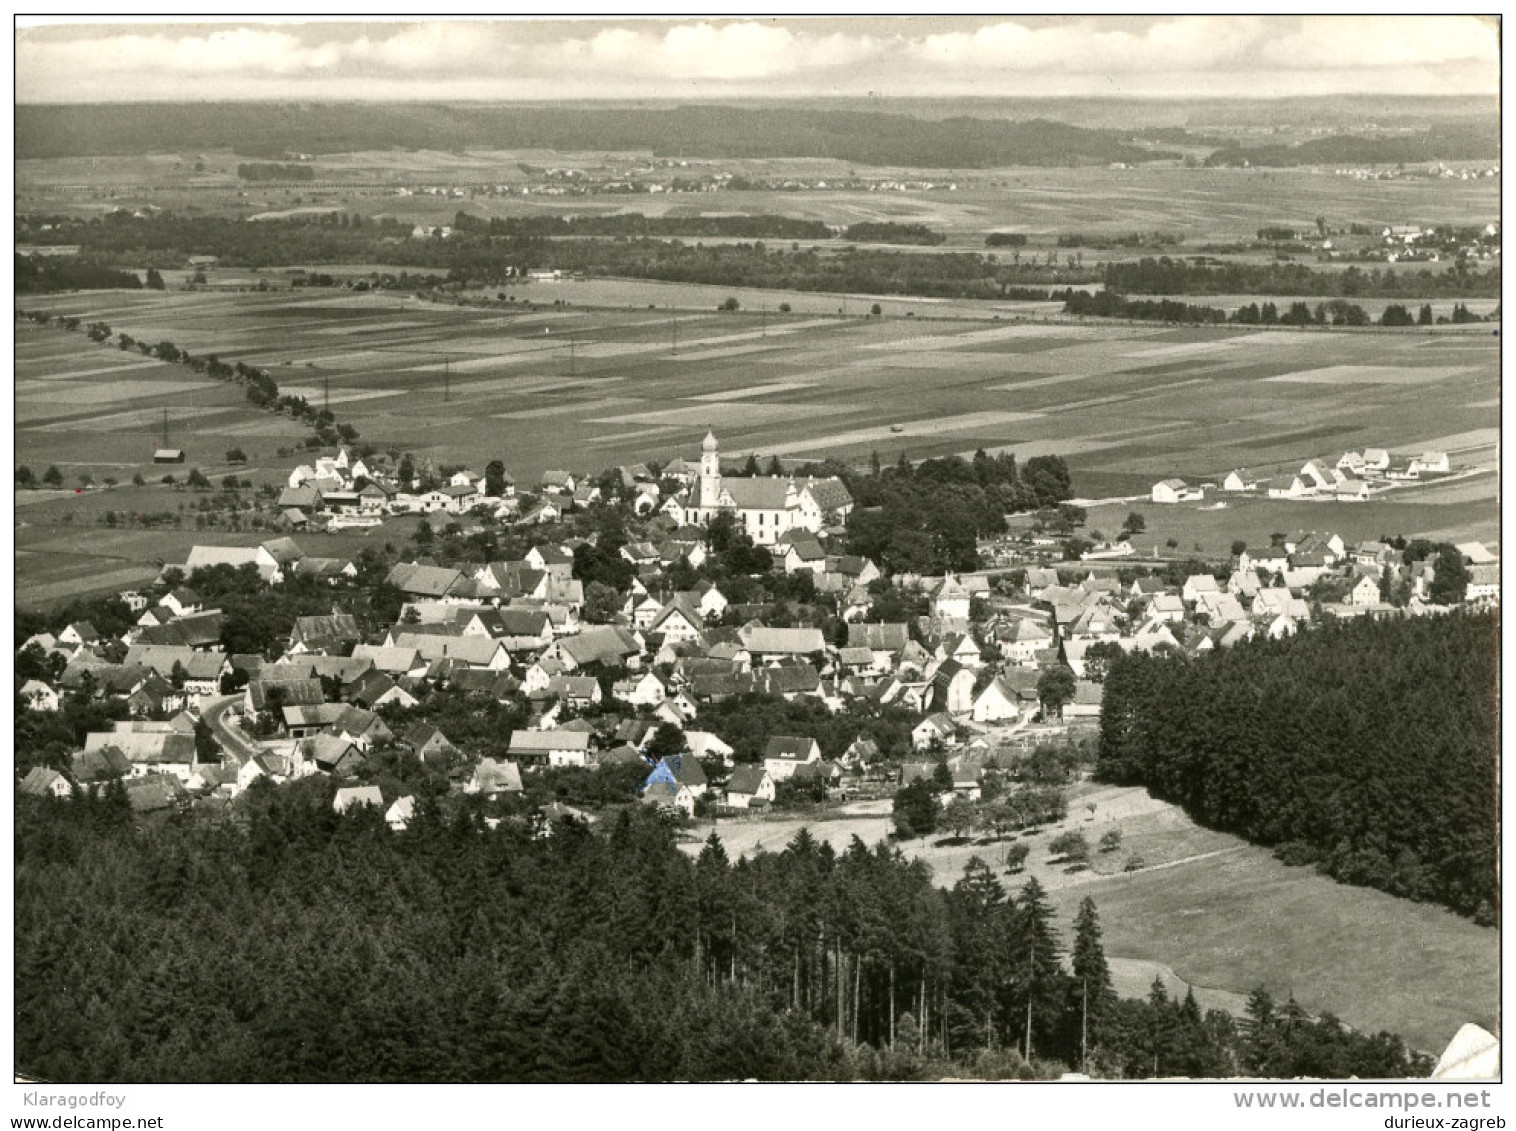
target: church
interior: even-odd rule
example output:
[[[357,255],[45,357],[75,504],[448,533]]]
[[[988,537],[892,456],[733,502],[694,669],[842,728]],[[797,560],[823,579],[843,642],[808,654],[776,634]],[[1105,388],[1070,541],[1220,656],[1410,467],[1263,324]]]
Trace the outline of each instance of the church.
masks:
[[[772,545],[790,530],[805,530],[817,534],[826,524],[844,522],[854,503],[845,485],[837,478],[795,480],[794,476],[736,477],[722,475],[716,437],[709,431],[703,442],[699,474],[690,494],[671,502],[665,509],[682,525],[708,525],[712,518],[724,511],[733,513],[740,527],[759,545]]]

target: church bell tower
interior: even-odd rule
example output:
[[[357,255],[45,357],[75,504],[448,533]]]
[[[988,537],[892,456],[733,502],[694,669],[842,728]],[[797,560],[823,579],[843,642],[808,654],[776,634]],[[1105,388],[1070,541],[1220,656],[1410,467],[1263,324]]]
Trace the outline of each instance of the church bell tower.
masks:
[[[721,492],[721,476],[717,440],[709,429],[702,445],[699,504],[702,509],[712,509],[717,507]]]

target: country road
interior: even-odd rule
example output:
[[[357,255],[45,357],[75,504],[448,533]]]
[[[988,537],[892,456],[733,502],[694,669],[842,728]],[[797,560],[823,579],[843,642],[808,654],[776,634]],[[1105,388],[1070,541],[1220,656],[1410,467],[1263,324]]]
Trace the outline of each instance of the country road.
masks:
[[[242,695],[229,695],[211,699],[202,708],[202,717],[225,753],[232,757],[240,766],[262,752],[262,748],[243,734],[239,728],[229,724],[225,715],[242,700]]]

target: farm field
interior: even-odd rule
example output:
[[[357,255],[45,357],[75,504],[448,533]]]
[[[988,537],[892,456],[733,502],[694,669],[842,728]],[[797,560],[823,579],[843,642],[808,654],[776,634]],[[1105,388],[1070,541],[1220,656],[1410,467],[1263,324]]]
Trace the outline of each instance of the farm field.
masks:
[[[1122,994],[1143,997],[1156,974],[1181,995],[1192,985],[1202,1007],[1240,1012],[1249,991],[1261,985],[1280,1000],[1291,994],[1311,1013],[1332,1012],[1357,1029],[1398,1031],[1415,1048],[1438,1051],[1467,1020],[1494,1028],[1498,980],[1498,935],[1444,910],[1337,883],[1306,868],[1287,868],[1267,851],[1230,835],[1198,827],[1180,811],[1139,789],[1090,785],[1075,792],[1066,821],[1019,839],[1031,848],[1024,875],[1000,877],[1012,893],[1030,874],[1047,888],[1061,939],[1069,946],[1079,902],[1087,895],[1096,901],[1114,977]],[[840,852],[857,836],[870,846],[889,835],[888,802],[854,805],[852,819],[720,820],[714,827],[732,858],[759,850],[780,851],[802,826]],[[930,864],[936,884],[951,887],[974,854],[1004,872],[999,860],[1007,843],[981,846],[909,841],[900,850]],[[1092,844],[1113,828],[1123,834],[1119,851],[1093,856],[1093,870],[1072,873],[1048,857],[1047,842],[1070,827],[1083,832]],[[683,845],[697,853],[710,828],[702,823]],[[1132,860],[1141,860],[1141,871],[1123,871]]]
[[[881,318],[718,311],[683,288],[642,283],[636,310],[501,303],[489,308],[439,306],[390,294],[101,292],[33,297],[27,307],[103,320],[137,338],[267,367],[283,389],[329,405],[368,442],[460,464],[500,457],[524,486],[550,466],[593,471],[638,460],[693,456],[707,427],[715,430],[726,456],[755,452],[797,462],[835,457],[862,465],[876,451],[884,462],[986,450],[1066,456],[1082,498],[1145,496],[1158,478],[1217,481],[1235,467],[1258,479],[1368,445],[1408,454],[1439,444],[1455,451],[1455,462],[1493,466],[1497,455],[1498,340],[1486,325],[1418,331],[1185,328],[1021,320]],[[84,335],[24,324],[17,328],[17,460],[37,471],[56,463],[69,481],[81,471],[125,481],[147,465],[168,412],[171,442],[211,476],[223,472],[225,451],[240,444],[263,475],[281,478],[295,458],[275,455],[309,434],[288,419],[250,409],[237,388],[89,341]],[[1360,533],[1493,530],[1497,476],[1487,475],[1440,489],[1420,488],[1359,505],[1256,500],[1216,513],[1142,505],[1154,537],[1225,550],[1234,538],[1326,524],[1349,524]],[[570,301],[582,284],[537,285]]]
[[[462,153],[377,151],[318,156],[318,181],[309,185],[244,184],[236,179],[237,155],[227,151],[204,154],[200,170],[176,154],[82,159],[27,159],[16,162],[17,209],[93,214],[143,204],[241,216],[305,209],[335,209],[426,224],[449,224],[459,210],[478,216],[571,215],[636,212],[651,216],[690,214],[780,214],[839,227],[870,220],[927,225],[947,235],[946,250],[982,250],[985,231],[1019,231],[1046,245],[1060,231],[1105,235],[1159,231],[1184,235],[1186,252],[1212,241],[1251,239],[1260,227],[1282,223],[1310,229],[1319,215],[1332,224],[1484,224],[1500,215],[1500,179],[1493,177],[1467,181],[1414,178],[1367,182],[1312,169],[1185,169],[1176,164],[1124,169],[1019,167],[961,170],[867,167],[826,159],[712,159],[691,161],[681,176],[725,173],[771,180],[835,181],[850,176],[932,182],[940,188],[868,192],[830,189],[727,191],[715,194],[580,196],[520,195],[520,163],[605,172],[649,161],[652,155],[470,150]],[[398,188],[422,186],[461,190],[464,195],[397,195]],[[479,195],[479,185],[506,186],[508,195]],[[1133,254],[1104,252],[1097,258],[1125,258]]]

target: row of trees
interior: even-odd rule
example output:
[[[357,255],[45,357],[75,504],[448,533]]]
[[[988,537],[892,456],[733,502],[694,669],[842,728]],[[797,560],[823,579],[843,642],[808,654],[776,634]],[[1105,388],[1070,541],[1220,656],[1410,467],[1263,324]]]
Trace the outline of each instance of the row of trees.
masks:
[[[1247,1064],[1244,1032],[1222,1013],[1201,1016],[1193,1003],[1119,1003],[1112,993],[1095,906],[1084,904],[1067,964],[1045,892],[1030,879],[1013,898],[986,865],[974,859],[949,892],[933,887],[928,869],[885,845],[834,850],[801,831],[785,850],[732,861],[714,834],[695,858],[676,849],[671,829],[654,814],[627,808],[602,834],[562,821],[545,838],[534,825],[509,819],[490,831],[468,802],[450,819],[425,798],[404,834],[390,833],[375,809],[333,814],[331,781],[319,776],[281,787],[256,782],[235,804],[235,821],[190,812],[138,829],[119,787],[94,800],[19,799],[15,833],[16,1070],[62,1081],[555,1081],[914,1078],[1034,1075],[1078,1063],[1109,1074],[1232,1073]],[[1368,1042],[1339,1030],[1322,1044],[1341,1050],[1340,1066],[1361,1075],[1406,1075],[1425,1070],[1392,1036],[1377,1039],[1390,1054],[1370,1063]],[[1301,1057],[1310,1073],[1327,1058]]]
[[[1445,906],[1492,924],[1497,904],[1495,772],[1498,728],[1498,624],[1492,612],[1458,612],[1447,616],[1328,622],[1308,633],[1275,641],[1259,640],[1199,657],[1122,654],[1110,660],[1104,683],[1098,773],[1107,781],[1145,785],[1158,797],[1177,802],[1197,821],[1276,847],[1289,862],[1315,862],[1338,879]]]
[[[1311,296],[1353,298],[1499,298],[1499,268],[1481,271],[1460,260],[1443,270],[1363,270],[1355,265],[1341,271],[1318,271],[1299,263],[1200,263],[1166,256],[1105,264],[1103,280],[1109,289],[1122,293],[1154,295],[1210,295]]]

